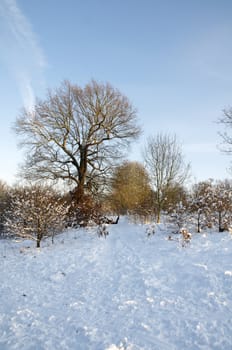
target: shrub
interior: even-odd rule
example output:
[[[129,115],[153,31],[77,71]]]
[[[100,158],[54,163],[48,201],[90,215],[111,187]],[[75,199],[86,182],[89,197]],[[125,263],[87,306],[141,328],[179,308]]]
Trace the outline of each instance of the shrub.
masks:
[[[53,237],[56,233],[61,231],[64,227],[65,222],[65,218],[68,208],[62,199],[55,192],[55,191],[48,187],[36,186],[29,187],[23,187],[12,190],[10,194],[10,207],[6,214],[6,227],[8,236],[12,236],[17,237],[36,240],[36,246],[40,248],[40,243],[43,238],[49,236]]]

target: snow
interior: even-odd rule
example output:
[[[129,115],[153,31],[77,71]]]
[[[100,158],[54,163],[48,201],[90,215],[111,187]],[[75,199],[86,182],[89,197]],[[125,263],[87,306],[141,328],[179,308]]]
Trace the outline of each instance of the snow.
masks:
[[[19,243],[4,240],[0,240],[0,255],[2,266],[0,277],[0,349],[34,349],[38,350],[57,349],[99,350],[178,349],[232,349],[232,236],[228,233],[206,233],[202,234],[192,233],[191,242],[183,246],[181,239],[177,234],[172,241],[167,238],[169,234],[162,229],[148,238],[146,233],[149,226],[129,223],[125,218],[120,218],[118,225],[108,225],[109,235],[106,239],[98,237],[96,228],[76,230],[70,230],[56,237],[53,245],[49,238],[42,243],[42,249],[34,248],[34,242],[26,241]]]

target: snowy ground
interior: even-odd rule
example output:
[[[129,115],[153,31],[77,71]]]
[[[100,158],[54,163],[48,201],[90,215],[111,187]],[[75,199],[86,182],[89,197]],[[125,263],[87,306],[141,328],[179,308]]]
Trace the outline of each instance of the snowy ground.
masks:
[[[98,238],[94,230],[69,231],[57,237],[53,246],[49,239],[43,243],[40,250],[34,248],[34,243],[23,242],[23,244],[0,241],[1,272],[0,277],[0,349],[26,349],[35,350],[44,349],[111,350],[122,349],[133,350],[142,349],[146,350],[199,349],[232,349],[232,237],[229,233],[194,234],[191,243],[183,248],[180,242],[167,240],[166,232],[159,232],[150,238],[146,238],[146,226],[129,224],[125,219],[119,221],[118,225],[109,226],[110,234],[106,239]]]

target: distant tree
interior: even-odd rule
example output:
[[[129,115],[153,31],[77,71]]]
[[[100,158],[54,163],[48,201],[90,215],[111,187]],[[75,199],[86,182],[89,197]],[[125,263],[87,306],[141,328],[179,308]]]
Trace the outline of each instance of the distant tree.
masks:
[[[137,123],[136,112],[127,98],[109,84],[102,84],[92,81],[83,88],[66,81],[57,89],[49,92],[46,98],[37,102],[33,111],[23,110],[21,114],[17,119],[15,125],[15,131],[21,138],[21,145],[27,149],[27,159],[22,171],[25,178],[31,180],[65,180],[75,188],[75,197],[78,202],[86,192],[90,193],[96,191],[103,181],[105,176],[122,157],[126,148],[130,142],[138,137],[140,133],[140,128]]]
[[[138,162],[132,162],[126,161],[121,165],[116,168],[113,175],[111,183],[110,199],[112,207],[117,213],[122,214],[129,214],[127,213],[145,215],[152,212],[152,192],[151,187],[149,181],[149,177],[143,165]]]
[[[182,151],[175,135],[173,136],[162,134],[158,134],[148,138],[143,153],[145,162],[153,187],[155,194],[155,201],[154,205],[156,210],[157,222],[160,222],[161,211],[162,211],[165,205],[165,201],[167,200],[168,193],[173,186],[178,185],[183,185],[187,178],[188,178],[190,166],[184,163]]]
[[[222,140],[222,144],[220,146],[221,151],[226,154],[228,155],[232,155],[232,107],[230,107],[228,108],[223,110],[223,114],[222,117],[219,118],[219,122],[224,128],[223,130],[219,132],[219,136],[220,135]],[[232,166],[230,169],[231,173],[232,171]]]
[[[181,202],[183,206],[187,207],[188,205],[188,193],[186,189],[183,185],[174,183],[167,189],[166,194],[166,196],[163,207],[163,210],[168,213],[172,213],[173,209],[180,204]]]
[[[184,204],[181,200],[180,202],[174,204],[174,205],[171,212],[168,217],[168,223],[172,225],[170,226],[173,226],[172,231],[174,233],[182,233],[180,232],[184,229],[186,229],[190,222],[190,218],[188,209],[186,201]]]
[[[211,220],[210,217],[212,212],[213,200],[213,181],[214,180],[210,179],[209,180],[200,182],[196,184],[193,186],[189,204],[192,220],[197,223],[197,233],[201,232],[201,229],[209,225]]]
[[[228,180],[223,180],[225,181],[219,181],[214,185],[212,195],[212,206],[211,219],[213,223],[213,224],[218,226],[218,232],[222,232],[228,229],[232,222],[232,182]]]
[[[5,214],[8,209],[9,205],[9,191],[10,189],[8,185],[4,182],[0,180],[0,238],[4,233],[4,228]]]
[[[11,197],[10,207],[6,215],[6,226],[8,235],[25,239],[31,239],[36,241],[36,246],[40,248],[40,243],[43,238],[47,236],[54,236],[54,234],[61,231],[64,227],[66,214],[68,209],[67,205],[64,204],[63,199],[58,196],[52,189],[38,186],[18,188],[11,191],[10,197]]]
[[[229,154],[232,154],[232,107],[223,110],[223,114],[222,117],[219,118],[219,123],[220,123],[225,127],[224,131],[223,131],[219,133],[221,137],[223,142],[222,151]]]

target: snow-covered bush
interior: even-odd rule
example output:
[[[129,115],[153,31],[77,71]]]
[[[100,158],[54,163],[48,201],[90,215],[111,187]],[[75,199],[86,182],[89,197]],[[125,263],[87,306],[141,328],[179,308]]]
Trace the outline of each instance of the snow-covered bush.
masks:
[[[194,185],[192,193],[190,197],[191,199],[189,204],[191,219],[197,226],[197,231],[199,232],[207,227],[211,228],[217,225],[219,233],[225,230],[228,230],[232,222],[232,185],[231,181],[227,180],[221,181],[215,181],[210,179],[208,180]]]
[[[213,191],[213,181],[214,180],[210,179],[209,180],[200,182],[194,185],[193,188],[189,201],[189,205],[191,216],[191,220],[193,224],[197,226],[197,232],[201,232],[201,229],[206,228],[204,227],[210,226],[211,218],[210,220],[212,210],[213,196],[212,197]]]
[[[40,248],[40,243],[43,238],[49,236],[55,237],[53,236],[64,228],[65,218],[68,208],[61,197],[58,196],[51,188],[39,186],[32,186],[30,187],[23,187],[12,190],[10,194],[10,207],[6,214],[6,225],[7,235],[17,237],[36,240],[36,246]]]
[[[0,237],[4,237],[4,228],[5,214],[8,209],[9,205],[9,188],[5,183],[0,180]]]
[[[97,233],[99,237],[105,237],[105,239],[107,235],[109,235],[108,225],[104,223],[103,223],[99,225],[98,228]]]
[[[146,229],[146,233],[148,237],[149,237],[155,234],[156,232],[156,223],[151,223],[153,224],[148,225]]]
[[[172,228],[173,233],[180,233],[181,229],[187,227],[189,223],[189,218],[190,218],[189,214],[188,209],[182,202],[178,202],[172,210],[171,214],[167,216],[167,224],[169,229]]]
[[[190,242],[190,241],[192,237],[192,236],[190,232],[189,233],[187,229],[183,228],[182,228],[180,232],[182,236],[184,241],[189,242]]]
[[[212,223],[218,227],[218,231],[221,232],[228,230],[232,222],[232,185],[231,181],[227,180],[223,181],[219,181],[214,185],[212,195],[212,208],[211,217]]]

